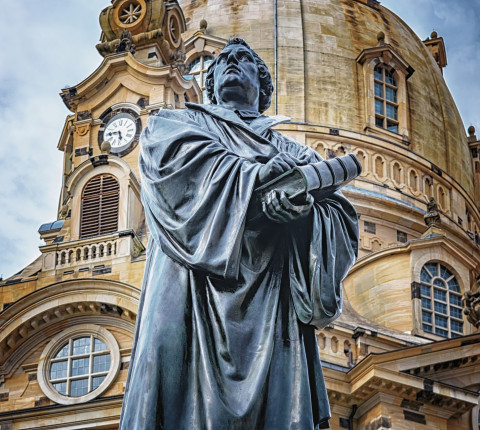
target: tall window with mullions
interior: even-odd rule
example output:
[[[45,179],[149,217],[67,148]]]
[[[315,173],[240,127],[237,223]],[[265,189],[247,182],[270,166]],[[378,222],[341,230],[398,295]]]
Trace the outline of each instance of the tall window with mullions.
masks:
[[[460,286],[454,274],[447,268],[439,262],[429,262],[423,266],[420,276],[420,287],[422,311],[422,327],[423,331],[445,337],[457,337],[463,335],[462,302],[462,296]]]
[[[191,62],[189,66],[189,74],[183,76],[188,80],[194,78],[197,82],[199,86],[202,91],[203,103],[208,105],[209,101],[206,95],[205,84],[206,77],[208,68],[214,60],[214,57],[209,55],[202,55]]]
[[[394,69],[389,70],[383,66],[376,66],[374,70],[375,105],[375,125],[393,132],[398,133],[399,124],[398,117],[398,85],[394,76]]]

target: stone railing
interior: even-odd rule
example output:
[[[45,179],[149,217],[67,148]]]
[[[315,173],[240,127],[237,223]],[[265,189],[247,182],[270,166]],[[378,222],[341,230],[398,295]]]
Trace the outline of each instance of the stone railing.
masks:
[[[42,254],[42,271],[55,270],[67,270],[74,267],[95,265],[112,259],[124,257],[136,257],[145,249],[143,245],[132,230],[127,230],[114,233],[66,242],[54,243],[40,247]]]
[[[56,251],[56,268],[61,268],[68,267],[75,264],[94,263],[102,261],[107,258],[111,258],[117,255],[117,250],[119,242],[118,238],[114,239],[106,240],[97,243],[74,246],[65,249]]]

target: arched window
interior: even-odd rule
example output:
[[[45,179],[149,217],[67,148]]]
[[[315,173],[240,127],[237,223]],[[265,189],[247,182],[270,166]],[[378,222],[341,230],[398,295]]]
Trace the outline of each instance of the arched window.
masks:
[[[422,268],[420,276],[420,289],[422,312],[422,329],[427,332],[439,335],[445,337],[455,337],[463,335],[462,302],[462,297],[460,287],[456,278],[450,270],[440,263],[436,262],[429,262]]]
[[[191,62],[189,66],[189,74],[185,76],[186,79],[190,79],[195,78],[202,92],[203,103],[205,104],[210,103],[206,95],[205,86],[205,81],[208,68],[213,61],[215,57],[208,55],[202,55]]]
[[[84,188],[82,195],[80,233],[81,238],[110,233],[117,231],[118,223],[119,193],[119,185],[116,179],[110,175],[98,175],[91,179]]]
[[[375,125],[393,132],[398,133],[398,97],[397,99],[398,86],[394,76],[394,70],[388,70],[384,67],[380,66],[376,66],[374,70],[375,105]]]

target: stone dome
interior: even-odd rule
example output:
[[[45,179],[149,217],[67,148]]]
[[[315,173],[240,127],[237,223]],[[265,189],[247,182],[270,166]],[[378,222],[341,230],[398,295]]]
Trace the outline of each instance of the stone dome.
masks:
[[[268,112],[290,116],[295,122],[326,126],[369,135],[365,122],[368,117],[365,96],[369,92],[365,89],[364,70],[358,59],[362,51],[385,43],[403,59],[414,72],[406,79],[406,116],[408,139],[398,142],[399,146],[405,146],[412,156],[433,164],[432,170],[449,175],[469,196],[473,195],[473,173],[465,130],[457,109],[443,78],[441,69],[426,45],[399,17],[374,0],[305,0],[301,2],[278,0],[276,17],[272,1],[253,0],[225,1],[221,0],[179,0],[190,32],[198,30],[202,19],[208,20],[207,34],[227,39],[236,35],[245,38],[266,62],[273,76],[277,69],[276,87],[277,93]],[[382,32],[386,39],[377,40]],[[275,53],[275,34],[277,34],[277,48]]]

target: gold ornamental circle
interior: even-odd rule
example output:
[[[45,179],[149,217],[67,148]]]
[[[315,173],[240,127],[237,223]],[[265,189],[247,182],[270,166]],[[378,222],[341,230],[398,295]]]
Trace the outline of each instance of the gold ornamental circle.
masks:
[[[117,4],[113,15],[115,23],[118,26],[125,29],[132,30],[142,21],[145,16],[147,7],[145,0],[123,0]]]

